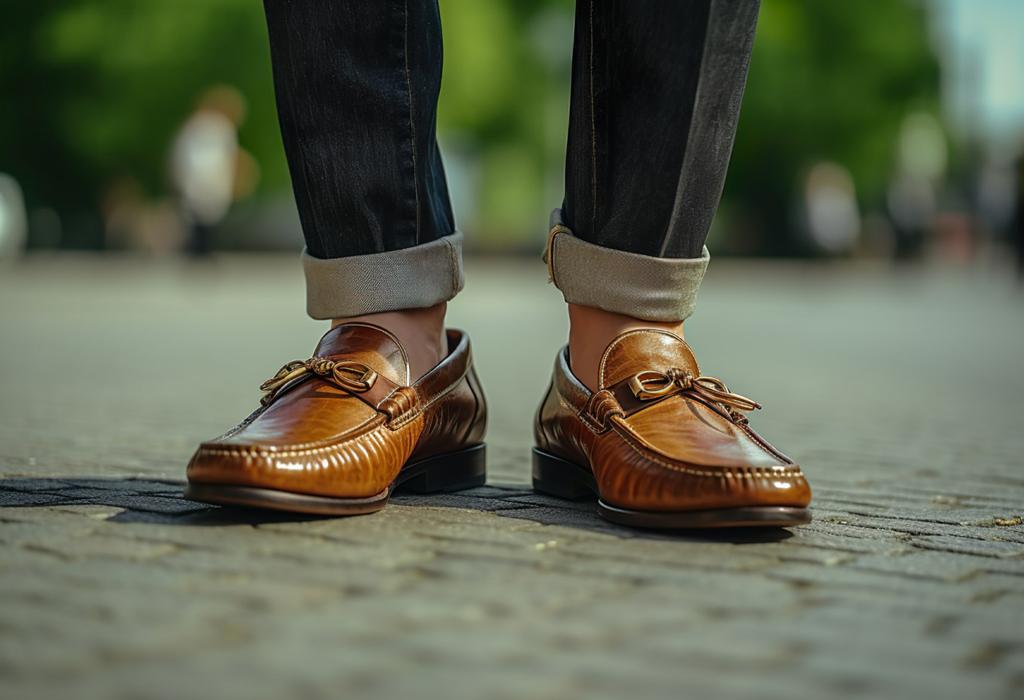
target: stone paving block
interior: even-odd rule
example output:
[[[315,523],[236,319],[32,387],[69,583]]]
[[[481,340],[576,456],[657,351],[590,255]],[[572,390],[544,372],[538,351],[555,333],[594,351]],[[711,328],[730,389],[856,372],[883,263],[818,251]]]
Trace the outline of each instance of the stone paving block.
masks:
[[[1019,631],[1024,608],[1024,478],[1020,473],[1018,357],[1024,338],[1018,305],[994,277],[973,281],[923,274],[912,289],[887,272],[836,265],[822,277],[814,268],[717,263],[688,331],[709,369],[769,406],[754,422],[805,465],[816,491],[815,522],[792,533],[645,533],[600,520],[593,501],[565,502],[530,490],[531,417],[566,329],[558,298],[535,268],[470,261],[469,292],[450,304],[453,323],[470,329],[492,410],[488,486],[441,496],[401,494],[379,515],[347,519],[316,518],[190,503],[181,498],[184,466],[196,442],[218,433],[252,408],[255,382],[289,358],[302,356],[321,328],[300,316],[301,276],[293,261],[228,258],[214,270],[180,273],[156,263],[38,261],[0,274],[0,485],[0,696],[23,699],[443,697],[447,700],[490,698],[846,698],[1018,698],[1024,690],[1024,656]],[[215,362],[228,340],[252,349],[227,368]],[[872,318],[872,332],[888,342],[867,347],[850,318]],[[517,343],[508,330],[529,321],[537,342]],[[949,316],[961,319],[959,333],[948,333]],[[117,377],[95,370],[118,362]],[[48,370],[57,361],[67,370],[59,378]],[[985,362],[964,363],[983,349]]]
[[[28,506],[39,506],[54,505],[77,501],[63,494],[33,491],[0,490],[0,506],[5,507]]]

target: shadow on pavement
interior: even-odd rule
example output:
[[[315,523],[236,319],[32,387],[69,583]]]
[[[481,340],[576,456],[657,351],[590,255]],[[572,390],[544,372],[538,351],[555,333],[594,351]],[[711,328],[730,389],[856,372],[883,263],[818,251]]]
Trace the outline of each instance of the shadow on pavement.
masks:
[[[259,509],[217,506],[186,500],[183,496],[183,481],[135,478],[97,478],[0,478],[0,508],[99,505],[123,509],[108,519],[112,522],[145,523],[188,526],[256,525],[260,524],[322,520],[322,517]],[[568,501],[534,493],[528,485],[497,483],[455,493],[428,495],[411,495],[398,492],[391,499],[392,504],[410,507],[457,508],[492,513],[499,516],[604,533],[618,537],[671,540],[712,541],[746,544],[780,541],[793,536],[789,531],[779,528],[740,528],[724,530],[656,532],[628,529],[599,518],[593,501]]]

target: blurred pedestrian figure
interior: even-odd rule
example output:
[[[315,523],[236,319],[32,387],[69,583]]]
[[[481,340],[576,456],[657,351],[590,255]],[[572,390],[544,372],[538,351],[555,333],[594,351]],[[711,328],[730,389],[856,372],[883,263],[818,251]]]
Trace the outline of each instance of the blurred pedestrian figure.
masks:
[[[1011,235],[1016,252],[1018,276],[1024,280],[1024,155],[1016,160],[1016,173],[1015,204]]]
[[[814,245],[823,252],[835,255],[851,252],[857,243],[861,229],[861,218],[857,203],[854,181],[849,171],[839,163],[823,161],[814,165],[807,174],[804,190],[804,206],[807,231]]]
[[[187,119],[177,134],[171,151],[170,176],[180,199],[182,219],[187,230],[186,246],[189,253],[202,257],[210,252],[212,229],[226,216],[232,203],[242,194],[251,190],[254,171],[254,162],[239,146],[237,133],[245,115],[245,100],[237,90],[229,86],[215,86],[206,91],[200,99],[195,110]]]
[[[923,255],[938,212],[938,186],[945,173],[948,154],[942,127],[932,115],[922,112],[916,112],[905,116],[899,136],[896,171],[887,191],[887,203],[895,234],[894,258],[899,262],[920,259]]]
[[[27,219],[22,191],[15,178],[0,172],[0,258],[13,257],[21,253],[25,246],[27,235]]]

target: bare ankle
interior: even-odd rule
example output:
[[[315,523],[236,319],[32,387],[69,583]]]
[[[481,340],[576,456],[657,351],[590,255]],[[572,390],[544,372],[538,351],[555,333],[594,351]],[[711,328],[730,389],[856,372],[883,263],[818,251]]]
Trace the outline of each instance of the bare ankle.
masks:
[[[411,381],[415,381],[436,366],[448,353],[447,338],[445,328],[446,302],[431,307],[385,312],[332,320],[332,328],[346,323],[361,322],[381,327],[393,334],[398,340],[409,360]]]
[[[591,307],[568,304],[570,324],[569,343],[570,366],[574,375],[592,391],[598,391],[598,378],[600,361],[608,345],[619,335],[632,330],[650,328],[669,331],[683,338],[683,322],[660,322],[648,321]]]

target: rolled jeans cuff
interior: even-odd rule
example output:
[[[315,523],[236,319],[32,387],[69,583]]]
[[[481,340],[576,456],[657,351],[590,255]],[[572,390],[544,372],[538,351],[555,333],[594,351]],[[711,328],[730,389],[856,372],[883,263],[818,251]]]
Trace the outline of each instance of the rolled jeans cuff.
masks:
[[[332,319],[413,308],[426,308],[452,299],[465,286],[462,259],[462,233],[456,232],[430,242],[399,250],[329,259],[315,258],[304,249],[302,259],[306,282],[308,315],[315,319]]]
[[[704,247],[700,258],[661,258],[603,247],[575,237],[569,229],[561,223],[560,213],[557,209],[552,216],[552,223],[545,254],[550,280],[562,293],[567,303],[593,307],[649,321],[680,322],[691,316],[695,308],[698,291],[710,260],[708,248]]]

